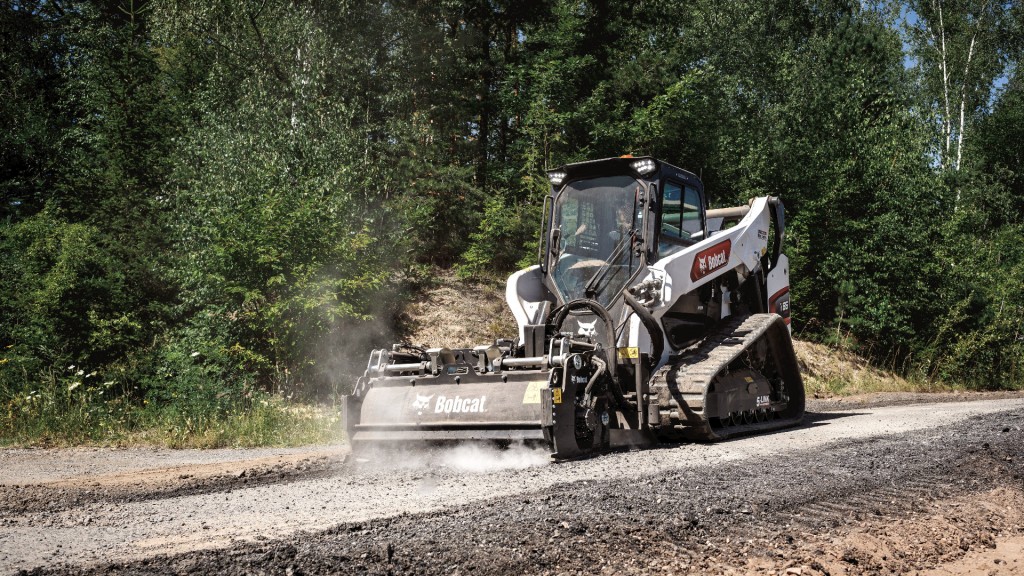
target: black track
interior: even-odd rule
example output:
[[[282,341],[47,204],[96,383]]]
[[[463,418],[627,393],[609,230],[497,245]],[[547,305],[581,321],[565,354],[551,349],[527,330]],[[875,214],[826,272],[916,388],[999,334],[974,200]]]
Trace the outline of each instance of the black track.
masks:
[[[685,351],[656,372],[651,382],[652,400],[658,401],[661,422],[656,431],[661,439],[671,441],[683,440],[712,441],[773,430],[799,424],[803,416],[805,403],[803,386],[788,330],[782,318],[773,313],[730,317],[701,342]],[[716,378],[738,362],[760,339],[768,345],[768,355],[776,373],[771,406],[760,414],[762,421],[731,424],[727,415],[705,413],[709,391],[713,394]]]

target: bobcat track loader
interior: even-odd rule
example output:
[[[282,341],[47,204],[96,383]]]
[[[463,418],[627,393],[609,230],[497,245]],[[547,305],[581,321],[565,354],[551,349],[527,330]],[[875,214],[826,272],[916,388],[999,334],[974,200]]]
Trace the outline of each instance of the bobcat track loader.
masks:
[[[403,344],[372,352],[365,372],[343,404],[347,432],[356,452],[369,445],[456,441],[529,442],[547,445],[556,459],[568,459],[617,448],[685,440],[712,441],[799,424],[804,412],[804,391],[791,340],[788,259],[781,251],[785,225],[783,205],[777,197],[755,197],[745,206],[708,210],[702,183],[694,174],[649,157],[621,157],[571,164],[548,173],[552,188],[545,202],[538,264],[510,276],[505,296],[518,325],[518,337],[467,349],[424,348]]]

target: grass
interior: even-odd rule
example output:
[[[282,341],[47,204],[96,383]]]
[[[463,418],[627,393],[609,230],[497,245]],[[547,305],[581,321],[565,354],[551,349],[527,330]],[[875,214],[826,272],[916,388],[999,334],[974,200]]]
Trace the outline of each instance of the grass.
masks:
[[[216,414],[189,422],[173,416],[154,419],[152,425],[141,427],[126,436],[124,445],[158,445],[173,448],[204,448],[272,446],[276,447],[334,443],[342,439],[340,411],[331,407],[294,402],[278,396],[266,395],[250,405],[221,414]]]
[[[966,389],[962,386],[957,386],[935,380],[918,377],[906,378],[872,365],[866,360],[846,350],[804,341],[794,341],[794,345],[804,381],[806,393],[810,397],[824,398],[838,396],[849,396],[861,394],[903,392],[948,392]]]
[[[161,406],[130,400],[131,395],[117,390],[112,382],[91,382],[89,374],[80,371],[68,377],[52,374],[44,375],[36,388],[25,394],[12,394],[10,389],[0,388],[0,446],[157,446],[175,448],[201,448],[305,445],[338,442],[342,436],[339,410],[334,407],[298,403],[278,395],[260,393],[226,402],[222,399],[215,405]]]
[[[878,393],[909,392],[925,392],[929,393],[948,392],[966,389],[939,382],[924,380],[911,380],[889,375],[881,377],[854,377],[842,375],[834,375],[826,377],[821,377],[805,374],[804,378],[805,390],[809,396],[820,398]]]
[[[99,381],[95,374],[71,367],[67,371],[43,373],[35,379],[38,385],[26,393],[23,383],[16,387],[0,378],[0,446],[155,446],[175,448],[200,448],[309,445],[339,442],[343,437],[339,408],[335,406],[303,404],[276,394],[253,392],[242,395],[219,390],[203,395],[200,390],[211,388],[215,383],[203,382],[171,402],[159,406],[138,398],[137,391],[121,389],[114,381]],[[871,365],[864,359],[846,350],[803,341],[794,342],[808,397],[821,398],[895,392],[950,392],[967,388],[924,378],[905,378]],[[500,328],[495,320],[488,330]]]

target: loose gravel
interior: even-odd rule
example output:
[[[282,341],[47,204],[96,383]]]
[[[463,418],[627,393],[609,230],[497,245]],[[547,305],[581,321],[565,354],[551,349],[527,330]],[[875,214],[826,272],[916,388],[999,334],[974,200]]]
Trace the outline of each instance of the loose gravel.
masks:
[[[873,574],[927,569],[1024,534],[1020,513],[1024,490],[1021,478],[1023,400],[1018,397],[986,401],[900,406],[811,413],[801,428],[713,445],[682,445],[556,464],[529,450],[408,453],[347,462],[329,458],[280,482],[246,485],[243,476],[215,481],[203,493],[155,494],[139,501],[96,500],[12,513],[0,519],[0,566],[4,572],[55,573],[154,573],[219,572],[230,574],[409,573],[724,573]],[[0,487],[0,511],[28,489],[47,490],[46,485]],[[952,517],[960,518],[939,535],[929,530]],[[910,544],[903,534],[922,541]]]

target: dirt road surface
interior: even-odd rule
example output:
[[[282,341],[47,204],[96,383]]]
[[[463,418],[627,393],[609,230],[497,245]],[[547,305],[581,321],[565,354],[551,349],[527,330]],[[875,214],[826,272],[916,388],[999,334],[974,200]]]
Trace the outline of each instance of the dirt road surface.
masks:
[[[469,448],[348,458],[344,447],[246,451],[72,450],[0,450],[0,573],[239,574],[845,574],[1024,575],[1024,394],[972,401],[908,404],[904,400],[813,404],[803,427],[711,445],[679,445],[552,465],[544,453],[526,449],[499,451]]]

